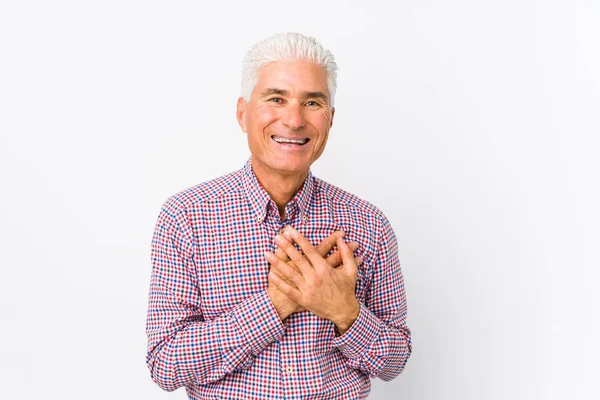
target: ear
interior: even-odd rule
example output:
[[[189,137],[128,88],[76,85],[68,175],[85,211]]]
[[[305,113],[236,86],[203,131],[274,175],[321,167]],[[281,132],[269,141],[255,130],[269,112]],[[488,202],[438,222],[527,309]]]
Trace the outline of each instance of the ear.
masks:
[[[237,106],[236,115],[238,122],[243,132],[247,132],[246,127],[245,115],[248,104],[246,102],[242,97],[239,97],[237,102]]]
[[[335,113],[335,107],[333,107],[331,111],[331,115],[330,128],[332,127]]]

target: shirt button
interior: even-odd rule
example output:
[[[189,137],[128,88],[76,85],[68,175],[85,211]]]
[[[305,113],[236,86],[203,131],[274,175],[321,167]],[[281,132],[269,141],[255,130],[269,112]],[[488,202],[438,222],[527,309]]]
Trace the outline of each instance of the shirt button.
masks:
[[[288,366],[287,368],[286,366],[286,371],[288,374],[292,374],[293,370],[294,369],[290,366]]]
[[[272,343],[276,340],[274,338],[270,338],[266,341],[268,341],[268,343]]]

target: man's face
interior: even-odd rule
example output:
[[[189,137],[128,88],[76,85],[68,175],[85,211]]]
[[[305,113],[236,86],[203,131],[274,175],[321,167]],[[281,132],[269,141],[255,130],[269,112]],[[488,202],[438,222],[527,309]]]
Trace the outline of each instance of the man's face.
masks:
[[[250,102],[246,103],[242,98],[238,99],[237,117],[243,131],[247,133],[248,141],[253,161],[253,168],[273,173],[288,175],[303,174],[307,172],[311,164],[320,157],[326,145],[328,134],[333,122],[334,110],[330,105],[330,100],[326,73],[323,68],[308,61],[296,61],[292,62],[278,61],[263,66],[259,71],[258,82],[252,93]]]

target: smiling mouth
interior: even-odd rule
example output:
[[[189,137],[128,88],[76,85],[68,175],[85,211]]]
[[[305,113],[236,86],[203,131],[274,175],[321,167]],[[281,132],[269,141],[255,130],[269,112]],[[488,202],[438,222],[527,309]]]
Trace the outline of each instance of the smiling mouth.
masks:
[[[276,142],[282,144],[292,144],[301,146],[309,142],[310,140],[309,138],[297,139],[290,139],[277,136],[274,135],[270,137]]]

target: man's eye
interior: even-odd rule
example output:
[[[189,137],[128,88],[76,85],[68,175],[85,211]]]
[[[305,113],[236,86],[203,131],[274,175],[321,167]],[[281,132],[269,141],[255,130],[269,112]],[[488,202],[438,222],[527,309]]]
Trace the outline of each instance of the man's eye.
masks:
[[[280,98],[272,98],[268,100],[271,102],[276,103],[280,104],[278,103],[282,103],[282,99]]]
[[[305,104],[310,107],[318,106],[319,104],[315,101],[309,101]]]

